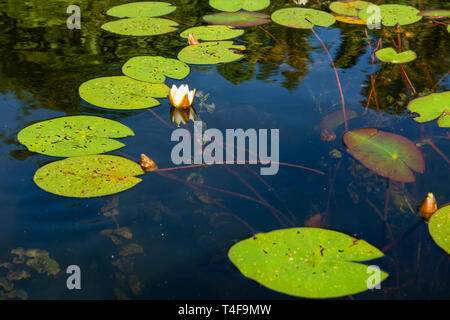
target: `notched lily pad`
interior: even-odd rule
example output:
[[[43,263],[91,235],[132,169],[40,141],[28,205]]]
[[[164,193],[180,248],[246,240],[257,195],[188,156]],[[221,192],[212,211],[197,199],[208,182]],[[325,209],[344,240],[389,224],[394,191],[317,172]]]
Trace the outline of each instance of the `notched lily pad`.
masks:
[[[324,27],[328,27],[333,24],[336,20],[334,16],[329,13],[322,11],[314,9],[298,8],[283,8],[285,9],[280,9],[274,12],[271,17],[273,21],[281,25],[294,28],[307,29],[311,29],[315,25]]]
[[[218,10],[224,11],[233,12],[241,10],[252,11],[258,11],[264,9],[270,5],[270,0],[210,0],[209,2],[212,7]]]
[[[394,48],[390,47],[386,48],[384,48],[376,51],[375,54],[376,56],[379,60],[384,62],[397,64],[402,63],[407,63],[412,61],[416,59],[417,57],[416,53],[414,51],[410,50],[398,53],[397,52]]]
[[[124,146],[124,144],[111,138],[121,138],[134,135],[133,131],[126,126],[116,121],[94,116],[69,116],[36,123],[25,128],[19,132],[18,137],[19,142],[27,147],[30,151],[57,157],[68,157],[103,153],[118,149]]]
[[[446,205],[434,213],[431,217],[428,225],[430,234],[433,239],[437,245],[443,249],[447,254],[450,254],[450,205]]]
[[[261,25],[266,24],[271,22],[270,16],[261,13],[244,11],[239,11],[237,12],[225,12],[207,15],[203,17],[204,21],[216,25],[224,25],[238,27],[249,27]]]
[[[181,50],[178,55],[178,58],[182,61],[189,64],[211,64],[226,63],[234,61],[241,59],[244,55],[235,52],[238,50],[245,50],[245,46],[238,45],[234,45],[232,41],[218,41],[216,42],[204,42],[196,45],[188,46]]]
[[[137,17],[135,18],[130,18],[113,21],[105,23],[100,27],[104,30],[117,34],[121,35],[134,36],[148,36],[159,35],[171,32],[176,31],[179,24],[171,20],[160,18],[155,18]]]
[[[129,3],[113,7],[106,12],[107,15],[120,18],[150,17],[156,17],[166,15],[171,13],[176,10],[176,7],[169,3],[152,1],[153,2],[137,2]]]
[[[407,109],[412,113],[416,113],[420,115],[413,118],[417,123],[422,123],[438,119],[438,125],[441,127],[450,127],[450,91],[445,91],[447,92],[435,93],[417,98],[413,100],[408,104]]]
[[[137,56],[139,57],[134,57],[127,61],[122,68],[122,72],[127,76],[140,81],[156,83],[164,83],[167,77],[179,80],[184,79],[190,72],[190,67],[181,61],[174,59],[157,56]]]
[[[368,290],[369,285],[373,286],[378,284],[369,282],[368,266],[357,262],[370,260],[384,256],[382,252],[365,241],[335,231],[317,228],[291,228],[257,234],[251,238],[239,242],[231,247],[228,254],[229,258],[242,274],[273,290],[294,296],[312,298],[330,298],[359,293]],[[378,283],[386,279],[389,275],[382,270]]]
[[[422,17],[417,15],[420,11],[415,8],[410,6],[395,4],[385,4],[379,6],[381,18],[381,23],[385,26],[395,26],[398,24],[402,25],[406,25],[414,23],[422,19]],[[372,11],[360,10],[358,15],[358,17],[367,22],[374,13]]]
[[[340,15],[357,17],[359,12],[359,11],[367,9],[370,6],[375,4],[365,1],[351,1],[347,2],[339,1],[335,1],[329,4],[329,6],[330,10]]]
[[[122,157],[107,155],[88,155],[90,156],[74,157],[50,163],[40,168],[34,175],[34,182],[41,188],[46,191],[57,195],[69,197],[84,198],[103,196],[117,193],[133,187],[142,180],[134,176],[145,174],[139,164]]]
[[[182,32],[180,36],[187,39],[189,34],[193,34],[196,39],[200,40],[209,41],[226,40],[234,38],[241,36],[245,31],[241,29],[234,29],[233,27],[222,25],[213,25],[211,26],[203,26],[190,28]]]

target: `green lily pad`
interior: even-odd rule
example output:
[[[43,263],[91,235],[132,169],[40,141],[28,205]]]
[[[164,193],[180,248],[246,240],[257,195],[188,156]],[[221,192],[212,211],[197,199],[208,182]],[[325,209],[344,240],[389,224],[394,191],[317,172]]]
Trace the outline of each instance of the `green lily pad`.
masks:
[[[419,116],[413,118],[417,123],[422,123],[438,119],[438,125],[441,127],[450,127],[450,91],[446,91],[441,93],[435,93],[414,99],[407,106],[407,108],[410,112],[419,114]]]
[[[266,24],[271,22],[270,16],[261,13],[253,12],[241,11],[236,12],[225,12],[207,15],[203,17],[204,21],[205,21],[211,24],[220,25],[224,25],[238,27],[249,27]]]
[[[222,25],[213,25],[211,26],[203,26],[190,28],[182,32],[180,36],[187,39],[189,34],[193,34],[198,40],[210,41],[225,40],[235,38],[241,36],[245,31],[241,29],[234,29],[233,27]]]
[[[264,9],[270,5],[270,0],[210,0],[209,2],[212,7],[219,10],[224,11],[233,12],[241,10],[252,11],[258,11]]]
[[[450,17],[450,10],[440,9],[433,9],[429,10],[424,10],[418,13],[417,14],[417,15],[431,18],[435,19],[439,19],[443,18]]]
[[[24,145],[31,151],[52,156],[63,157],[69,157],[94,154],[98,154],[118,149],[124,146],[124,144],[111,138],[120,138],[134,135],[133,131],[119,122],[95,116],[68,116],[49,120],[33,124],[25,128],[19,132],[18,137],[19,142]]]
[[[54,194],[67,197],[84,198],[103,196],[117,193],[131,188],[142,180],[134,176],[145,174],[140,165],[134,162],[122,157],[107,155],[87,155],[89,156],[73,157],[50,163],[40,168],[34,175],[34,181],[41,189]]]
[[[134,57],[127,61],[122,68],[122,72],[127,76],[137,80],[155,83],[162,83],[166,81],[166,76],[178,80],[184,79],[190,72],[190,67],[184,63],[176,59],[166,58],[159,56],[140,56],[138,57]]]
[[[399,53],[393,48],[391,47],[387,47],[389,48],[384,48],[376,51],[375,54],[378,59],[383,62],[398,64],[401,63],[407,63],[412,61],[416,59],[417,57],[416,53],[414,51],[410,50],[409,50]]]
[[[181,50],[178,55],[178,59],[186,63],[191,64],[211,64],[226,63],[234,61],[241,59],[243,55],[235,52],[235,50],[244,50],[245,46],[238,45],[234,45],[232,41],[218,41],[216,42],[205,42],[195,45],[188,46]]]
[[[441,208],[434,213],[431,217],[428,225],[430,234],[433,239],[437,245],[443,249],[447,254],[450,254],[450,204]]]
[[[424,173],[425,165],[423,155],[416,145],[408,139],[399,135],[387,132],[374,128],[364,128],[346,132],[343,137],[344,142],[347,147],[350,154],[371,170],[380,175],[399,182],[414,182],[415,178],[412,170],[420,173]]]
[[[315,25],[325,27],[332,25],[336,20],[334,16],[326,12],[314,9],[298,8],[286,8],[284,9],[280,9],[274,12],[271,17],[273,21],[281,25],[294,28],[307,29],[311,29]]]
[[[106,12],[107,15],[120,18],[150,17],[156,17],[166,15],[171,13],[176,10],[176,7],[169,3],[163,2],[136,2],[132,3],[129,3],[113,7]]]
[[[317,228],[290,228],[257,234],[251,238],[239,242],[231,247],[228,254],[229,258],[242,274],[273,290],[298,297],[315,298],[328,298],[345,296],[362,292],[383,281],[389,276],[381,270],[379,280],[372,283],[369,280],[368,266],[357,262],[370,260],[384,256],[382,252],[367,242],[336,231]]]
[[[150,36],[163,34],[175,31],[177,30],[178,23],[171,20],[159,18],[135,17],[137,18],[130,18],[113,21],[105,23],[100,27],[104,30],[117,34],[121,35],[136,36]]]
[[[161,83],[149,83],[135,80],[125,76],[115,76],[113,77],[105,77],[93,79],[83,83],[79,88],[79,93],[81,98],[92,104],[100,107],[109,109],[128,110],[150,108],[158,105],[161,103],[153,97],[164,98],[168,96],[170,88],[166,85]]]
[[[398,24],[402,25],[406,25],[414,23],[422,19],[422,17],[417,15],[420,11],[411,6],[402,5],[394,4],[386,4],[384,5],[380,5],[381,23],[385,26],[394,26]],[[359,18],[367,22],[371,16],[372,16],[373,12],[367,12],[367,10],[361,10],[358,14]]]
[[[335,1],[329,4],[329,6],[330,10],[338,14],[348,16],[352,16],[357,17],[360,10],[363,10],[374,4],[366,1],[357,1],[345,2],[339,1]]]

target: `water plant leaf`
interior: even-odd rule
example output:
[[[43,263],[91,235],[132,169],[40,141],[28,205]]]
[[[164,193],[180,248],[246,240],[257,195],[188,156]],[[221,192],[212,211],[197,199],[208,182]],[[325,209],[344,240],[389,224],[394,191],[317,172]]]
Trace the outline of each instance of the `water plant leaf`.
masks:
[[[423,173],[425,168],[424,158],[421,152],[413,142],[406,138],[399,135],[387,132],[374,128],[364,128],[346,132],[343,137],[344,142],[347,147],[350,154],[368,168],[378,174],[389,179],[401,182],[415,182],[415,177],[412,171]]]
[[[119,122],[95,116],[68,116],[35,123],[25,128],[18,133],[18,141],[27,147],[30,151],[57,157],[69,157],[94,154],[98,154],[118,149],[124,146],[124,144],[111,138],[121,138],[134,135],[132,130]]]
[[[137,80],[155,83],[162,83],[166,81],[166,76],[178,80],[184,79],[190,72],[190,67],[181,61],[176,59],[166,58],[159,56],[137,56],[139,57],[134,57],[127,61],[122,68],[122,72],[127,76]]]
[[[399,63],[407,63],[412,61],[416,59],[417,57],[416,53],[414,51],[410,50],[398,53],[397,52],[394,48],[390,47],[386,48],[384,48],[376,51],[375,54],[378,59],[383,62],[398,64]]]
[[[294,28],[309,29],[313,28],[314,25],[325,27],[332,25],[336,20],[334,16],[329,13],[322,11],[314,9],[298,8],[283,8],[285,9],[280,9],[274,12],[271,17],[273,21],[281,25]]]
[[[223,11],[233,12],[241,10],[252,11],[258,11],[264,9],[270,5],[270,0],[210,0],[209,3],[213,8]]]
[[[450,127],[450,91],[447,91],[439,93],[435,93],[414,99],[407,106],[407,108],[410,112],[419,114],[420,115],[413,118],[417,123],[422,123],[438,119],[438,125],[441,127]]]
[[[92,79],[83,83],[79,88],[79,93],[81,98],[94,105],[104,108],[110,109],[127,110],[148,108],[156,106],[161,103],[153,98],[164,98],[168,96],[170,88],[166,85],[161,83],[149,83],[140,81],[124,76],[114,76],[112,77],[104,77]]]
[[[366,22],[365,22],[357,17],[351,16],[346,16],[342,15],[334,14],[335,20],[341,22],[351,24],[366,25]]]
[[[357,17],[360,10],[363,10],[374,4],[366,1],[355,1],[347,2],[339,1],[335,1],[329,4],[329,6],[330,10],[340,15]]]
[[[317,228],[290,228],[257,234],[251,238],[239,242],[230,248],[228,255],[233,264],[247,277],[254,280],[272,290],[299,297],[316,298],[330,298],[359,293],[368,290],[368,266],[357,262],[370,260],[384,256],[382,252],[365,241],[336,231]],[[389,275],[381,270],[380,282],[385,280]]]
[[[394,26],[398,24],[402,25],[406,25],[414,23],[422,19],[422,17],[417,15],[420,11],[411,6],[402,5],[394,4],[384,4],[379,6],[381,17],[381,23],[385,26]],[[374,13],[366,10],[361,10],[358,14],[359,18],[367,22],[372,15]]]
[[[235,52],[235,50],[245,50],[245,46],[238,45],[234,45],[232,41],[219,41],[215,42],[204,42],[196,45],[188,46],[184,48],[180,51],[177,58],[186,63],[191,64],[211,64],[226,63],[234,61],[241,59],[243,55]]]
[[[331,131],[335,131],[337,127],[338,127],[344,123],[344,119],[343,112],[342,110],[338,110],[333,112],[322,118],[320,125],[320,129],[327,129]],[[356,112],[352,110],[348,110],[346,113],[347,122],[348,121],[357,117],[357,113]]]
[[[437,245],[443,249],[447,254],[450,254],[450,205],[446,205],[434,213],[431,217],[428,225],[430,234],[433,239]]]
[[[159,18],[135,17],[137,18],[132,18],[122,19],[105,23],[100,27],[104,30],[117,34],[121,35],[136,36],[150,36],[163,34],[175,31],[177,30],[178,23],[171,20]]]
[[[87,155],[89,156],[73,157],[50,163],[40,168],[34,175],[34,182],[42,189],[46,191],[60,196],[82,198],[96,197],[114,194],[129,189],[137,184],[142,180],[134,176],[145,174],[139,164],[122,157],[109,155]]]
[[[270,16],[261,13],[253,12],[241,11],[236,12],[224,12],[213,14],[207,15],[203,17],[204,21],[205,21],[211,24],[220,25],[224,25],[238,27],[249,27],[266,24],[271,22]]]
[[[129,3],[113,7],[106,12],[107,15],[120,18],[150,17],[156,17],[166,15],[171,13],[176,10],[176,7],[169,3],[152,1],[153,2],[137,2]]]
[[[429,10],[424,10],[418,13],[417,14],[417,15],[426,17],[434,19],[439,19],[443,18],[450,17],[450,10],[440,9],[433,9]]]
[[[234,38],[241,36],[245,31],[241,29],[234,29],[233,27],[222,25],[213,25],[211,26],[203,26],[190,28],[182,32],[180,36],[187,39],[189,34],[193,34],[196,39],[200,40],[209,41],[226,40]]]

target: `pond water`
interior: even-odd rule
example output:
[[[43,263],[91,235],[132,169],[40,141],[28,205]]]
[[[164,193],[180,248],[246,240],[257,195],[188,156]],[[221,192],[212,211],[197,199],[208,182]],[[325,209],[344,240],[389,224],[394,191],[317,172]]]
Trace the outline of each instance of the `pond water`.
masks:
[[[121,75],[121,66],[136,55],[158,55],[173,58],[188,44],[178,33],[190,26],[204,25],[202,16],[216,11],[204,0],[170,0],[178,9],[167,17],[180,23],[180,31],[152,37],[121,37],[100,29],[101,25],[112,19],[104,14],[108,8],[127,2],[122,0],[77,1],[81,8],[81,30],[68,30],[66,25],[68,1],[0,1],[0,102],[2,115],[0,119],[1,154],[0,165],[0,263],[13,261],[11,250],[18,248],[46,250],[59,265],[60,271],[54,275],[41,274],[22,264],[16,264],[14,269],[29,271],[30,277],[14,282],[14,290],[22,290],[32,299],[287,299],[294,297],[270,290],[243,276],[229,260],[227,253],[232,245],[254,234],[292,226],[317,226],[342,232],[365,240],[381,250],[421,220],[415,208],[428,192],[433,192],[440,206],[450,201],[448,158],[450,154],[449,132],[432,122],[417,124],[407,112],[406,105],[413,98],[426,93],[447,91],[450,86],[450,76],[434,86],[448,71],[450,38],[445,26],[423,20],[403,27],[402,47],[416,51],[418,58],[403,67],[417,95],[412,90],[399,66],[370,59],[379,38],[385,48],[398,39],[393,27],[371,30],[367,39],[363,26],[338,22],[328,28],[314,27],[315,32],[326,45],[337,68],[348,114],[355,113],[356,117],[348,121],[349,130],[372,127],[402,135],[417,144],[425,159],[424,174],[415,173],[414,183],[391,182],[366,168],[346,151],[342,138],[345,128],[343,123],[335,129],[336,139],[329,142],[321,140],[320,123],[325,116],[342,109],[340,93],[329,57],[312,31],[289,28],[273,23],[249,28],[234,42],[247,46],[243,60],[221,65],[195,66],[183,81],[167,79],[167,85],[186,83],[197,90],[195,110],[208,129],[279,129],[279,161],[315,169],[323,175],[296,167],[281,166],[277,175],[259,176],[259,165],[220,165],[169,171],[179,179],[204,184],[205,188],[198,189],[164,175],[149,173],[132,189],[114,195],[85,199],[62,197],[46,192],[35,185],[33,175],[42,165],[62,159],[30,152],[16,140],[18,132],[32,123],[68,115],[94,115],[119,121],[133,130],[136,136],[120,139],[126,146],[110,153],[137,161],[141,153],[147,154],[162,168],[175,167],[170,156],[175,143],[169,139],[178,125],[171,123],[169,99],[160,99],[161,105],[148,110],[121,111],[98,108],[79,98],[78,88],[83,82],[97,77]],[[352,299],[450,299],[449,256],[430,238],[426,225],[422,223],[385,252],[385,256],[373,262],[390,275],[381,285],[381,289],[353,295]],[[82,290],[67,290],[66,267],[78,264],[82,273]],[[450,9],[448,1],[413,1],[378,1],[405,4],[425,9]],[[296,6],[292,1],[272,0],[270,6],[260,12],[270,14],[280,8]],[[329,11],[327,2],[310,0],[306,7]],[[280,211],[292,223],[277,220],[268,204]],[[387,213],[387,228],[376,212]],[[0,278],[6,277],[9,269],[0,267]],[[370,93],[375,86],[376,104]],[[262,200],[256,202],[236,194]],[[127,231],[121,236],[117,230]]]

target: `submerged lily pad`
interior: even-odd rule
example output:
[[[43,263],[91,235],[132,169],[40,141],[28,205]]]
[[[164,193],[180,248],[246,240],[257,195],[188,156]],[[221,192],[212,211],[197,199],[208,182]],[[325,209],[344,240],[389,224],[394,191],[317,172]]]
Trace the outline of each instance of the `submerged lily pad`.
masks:
[[[294,296],[312,298],[327,298],[338,297],[363,292],[387,278],[388,274],[381,271],[379,280],[372,283],[369,279],[368,266],[357,262],[370,260],[384,256],[382,252],[367,242],[336,231],[317,228],[290,228],[257,234],[251,238],[239,242],[231,247],[228,254],[229,258],[242,274],[273,290]]]
[[[366,1],[353,1],[347,2],[337,1],[333,1],[329,6],[330,10],[336,13],[341,15],[357,17],[360,10],[363,10],[374,4]]]
[[[168,96],[170,88],[166,85],[161,83],[149,83],[140,81],[124,76],[115,76],[113,77],[105,77],[93,79],[83,83],[79,88],[79,93],[81,98],[94,105],[104,108],[110,109],[127,110],[148,108],[156,106],[161,103],[153,98],[164,98]]]
[[[107,15],[115,17],[124,18],[147,17],[156,17],[166,15],[171,13],[176,10],[176,7],[169,3],[163,2],[135,2],[133,3],[129,3],[113,7],[106,12]]]
[[[225,12],[207,15],[203,17],[204,21],[205,21],[211,24],[220,25],[224,25],[238,27],[249,27],[266,24],[271,22],[270,16],[261,13],[253,12],[241,11],[236,12]]]
[[[435,93],[414,99],[408,104],[407,108],[410,112],[419,114],[419,116],[413,118],[417,123],[422,123],[438,119],[438,125],[441,127],[450,127],[450,91],[439,93]]]
[[[258,11],[264,9],[270,5],[270,0],[210,0],[209,2],[212,7],[219,10],[233,12],[241,10],[252,11]]]
[[[190,28],[182,32],[180,36],[187,39],[189,34],[193,34],[196,39],[205,41],[224,40],[235,38],[241,36],[245,31],[241,29],[234,29],[233,27],[222,25],[213,25],[211,26],[203,26]]]
[[[411,6],[402,5],[394,4],[385,4],[379,6],[381,17],[381,23],[385,26],[394,26],[398,24],[402,25],[406,25],[414,23],[422,19],[422,17],[417,15],[420,11]],[[362,20],[367,21],[369,20],[373,13],[374,12],[367,12],[367,10],[361,10],[358,15]]]
[[[130,18],[124,19],[108,22],[102,25],[101,28],[107,31],[117,34],[121,35],[136,36],[150,36],[163,34],[175,31],[177,30],[178,23],[168,19],[156,18],[137,17],[135,18]]]
[[[191,64],[211,64],[226,63],[234,61],[241,59],[243,55],[235,52],[235,50],[244,50],[245,46],[238,45],[234,45],[232,41],[218,41],[216,42],[205,42],[195,45],[188,46],[181,50],[178,55],[178,58],[186,63]]]
[[[274,12],[271,17],[273,21],[281,25],[294,28],[309,29],[313,28],[314,25],[325,27],[332,25],[336,20],[334,16],[329,13],[322,11],[314,9],[298,8],[287,8],[283,9],[280,9]]]
[[[119,122],[95,116],[68,116],[49,120],[33,124],[25,128],[19,132],[18,137],[19,142],[27,147],[30,151],[57,157],[68,157],[103,153],[118,149],[124,146],[124,144],[111,138],[121,138],[134,135],[133,131]]]
[[[430,234],[433,239],[437,245],[443,249],[447,254],[450,254],[450,204],[441,208],[432,215],[428,225]]]
[[[34,175],[34,181],[39,187],[48,192],[58,195],[68,197],[85,198],[103,196],[117,193],[131,188],[142,181],[134,176],[145,174],[140,165],[123,157],[107,155],[88,155],[90,156],[74,157],[50,163],[40,168]]]
[[[420,173],[424,173],[425,165],[423,155],[416,145],[408,139],[399,135],[387,132],[374,128],[364,128],[346,132],[343,137],[344,142],[347,147],[350,154],[362,163],[366,167],[380,175],[399,182],[414,182],[415,178],[412,170]]]
[[[338,127],[344,123],[344,119],[343,112],[342,110],[338,110],[326,116],[321,120],[320,127],[322,129],[327,129],[331,131],[335,131],[337,127]],[[352,110],[350,110],[346,112],[346,117],[347,121],[349,121],[357,117],[357,113]]]
[[[414,51],[410,50],[398,53],[397,52],[394,48],[390,47],[386,48],[384,48],[376,51],[375,54],[376,56],[379,60],[384,62],[397,64],[402,63],[407,63],[412,61],[416,59],[417,57],[416,53]]]
[[[122,72],[127,76],[137,80],[155,83],[162,83],[166,81],[166,76],[178,80],[184,79],[190,72],[190,67],[181,61],[176,59],[166,58],[159,56],[141,56],[137,57],[134,57],[127,61],[125,65],[122,68]]]

